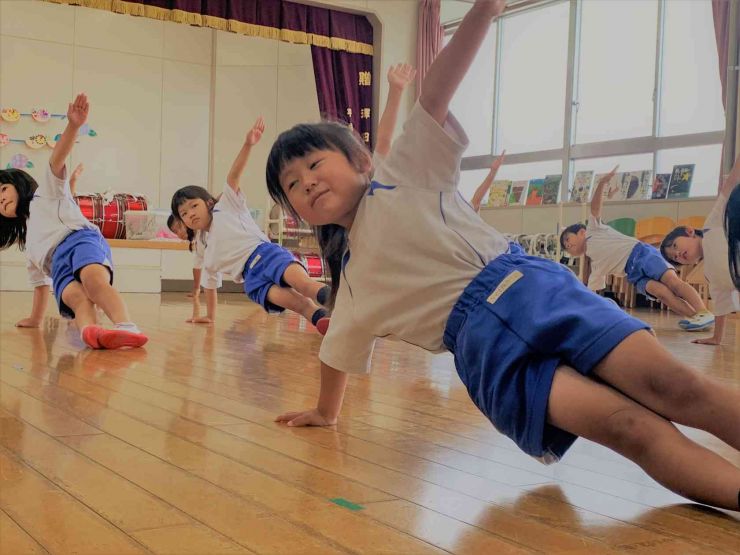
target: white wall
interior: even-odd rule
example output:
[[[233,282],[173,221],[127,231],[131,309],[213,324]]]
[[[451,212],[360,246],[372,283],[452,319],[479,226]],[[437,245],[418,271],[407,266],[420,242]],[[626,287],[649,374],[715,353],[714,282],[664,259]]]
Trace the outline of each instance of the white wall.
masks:
[[[249,206],[265,209],[268,199],[264,183],[264,164],[271,144],[279,132],[301,121],[317,121],[319,113],[309,46],[291,44],[86,8],[29,0],[0,0],[0,107],[15,107],[25,113],[38,106],[62,114],[76,92],[85,91],[91,99],[90,126],[99,134],[95,138],[83,137],[75,148],[69,163],[85,162],[86,171],[78,186],[80,192],[109,190],[145,193],[153,207],[168,207],[172,192],[186,184],[203,185],[216,194],[222,188],[225,176],[249,126],[258,115],[265,115],[267,130],[261,143],[254,149],[242,183]],[[417,4],[414,0],[330,0],[313,4],[361,10],[375,16],[382,26],[382,45],[376,55],[382,109],[387,91],[386,74],[391,63],[415,60]],[[153,290],[156,267],[152,252],[116,248],[117,284],[124,290]],[[0,289],[28,289],[23,255],[14,249],[0,253]],[[42,126],[26,117],[16,124],[0,123],[0,131],[18,139],[40,132],[53,135],[62,131],[64,124],[57,118]],[[187,279],[192,275],[189,254],[176,252],[161,257],[162,279]],[[4,167],[14,153],[25,153],[36,167],[29,172],[39,178],[51,151],[47,148],[35,152],[20,144],[0,148],[0,165]],[[399,127],[413,103],[413,89],[401,107]],[[146,275],[145,284],[135,278]]]

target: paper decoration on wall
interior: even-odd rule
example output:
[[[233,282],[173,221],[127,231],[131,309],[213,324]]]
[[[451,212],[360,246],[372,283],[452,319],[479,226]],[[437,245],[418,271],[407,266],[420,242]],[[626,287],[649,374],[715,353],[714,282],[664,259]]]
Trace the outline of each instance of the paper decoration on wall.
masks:
[[[39,108],[31,112],[31,117],[36,121],[42,123],[48,122],[51,118],[51,116],[47,110],[43,108]]]
[[[21,116],[19,111],[13,108],[5,108],[0,111],[0,117],[7,122],[15,122],[19,120]]]
[[[29,169],[34,167],[33,163],[29,160],[27,156],[19,153],[14,155],[10,160],[6,168],[7,169],[15,168],[16,169]]]
[[[47,143],[46,137],[42,134],[38,134],[29,137],[25,141],[26,145],[30,148],[36,150],[43,148]]]
[[[7,122],[15,122],[19,121],[21,117],[30,117],[40,123],[46,123],[52,118],[66,119],[66,114],[56,114],[50,113],[44,108],[37,108],[28,113],[22,113],[14,108],[3,108],[0,112],[0,117]]]
[[[89,124],[85,124],[79,129],[78,136],[88,136],[93,137],[97,136],[97,134],[94,130],[89,127]]]
[[[10,143],[10,138],[8,135],[0,133],[0,147],[4,147]]]
[[[47,146],[53,149],[56,145],[57,141],[56,137],[60,135],[54,136],[47,135],[45,138],[46,138],[46,142]]]

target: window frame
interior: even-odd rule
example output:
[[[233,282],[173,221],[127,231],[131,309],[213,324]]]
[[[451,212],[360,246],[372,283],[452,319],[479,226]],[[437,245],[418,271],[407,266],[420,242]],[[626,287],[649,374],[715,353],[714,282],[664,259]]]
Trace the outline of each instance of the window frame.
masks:
[[[559,203],[567,204],[568,192],[575,160],[635,154],[652,154],[653,170],[658,167],[658,151],[710,145],[724,145],[734,134],[724,130],[667,136],[659,136],[660,114],[666,0],[658,0],[658,10],[655,55],[655,74],[653,92],[653,110],[652,135],[639,137],[575,144],[578,100],[576,94],[580,61],[582,0],[528,0],[510,6],[501,17],[492,24],[496,26],[496,54],[495,58],[492,139],[492,154],[462,158],[461,171],[487,169],[501,148],[497,124],[500,104],[501,78],[500,74],[503,36],[500,25],[513,15],[542,9],[550,5],[568,2],[570,11],[569,23],[565,104],[564,111],[564,134],[561,148],[507,154],[505,164],[516,164],[545,161],[561,160],[562,177]],[[734,105],[730,105],[726,111],[726,130],[735,122]],[[443,25],[445,35],[452,35],[461,21],[456,20]],[[692,196],[690,199],[707,199],[713,196]],[[732,89],[729,78],[726,90],[729,96]],[[728,158],[725,152],[725,159],[721,161],[725,170]]]

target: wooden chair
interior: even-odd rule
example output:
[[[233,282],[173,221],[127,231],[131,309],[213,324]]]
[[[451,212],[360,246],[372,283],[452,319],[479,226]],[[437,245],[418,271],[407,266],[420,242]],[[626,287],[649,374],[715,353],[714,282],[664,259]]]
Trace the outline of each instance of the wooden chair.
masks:
[[[619,218],[607,222],[607,225],[619,232],[630,237],[635,237],[636,221],[632,218]]]
[[[682,218],[677,221],[677,226],[683,226],[690,227],[696,229],[703,229],[705,221],[705,216],[690,216],[688,217]]]
[[[665,236],[677,226],[671,218],[665,217],[653,217],[642,220],[639,220],[636,225],[635,237],[641,241],[658,247]]]

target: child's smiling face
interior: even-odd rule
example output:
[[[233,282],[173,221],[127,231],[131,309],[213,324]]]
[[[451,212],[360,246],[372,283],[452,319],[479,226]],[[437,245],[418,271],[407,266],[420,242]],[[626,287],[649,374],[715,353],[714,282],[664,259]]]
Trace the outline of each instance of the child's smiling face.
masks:
[[[287,163],[280,173],[280,184],[292,207],[300,217],[311,225],[339,224],[347,228],[351,227],[357,207],[366,189],[372,164],[368,155],[361,160],[359,168],[352,164],[342,152],[326,149],[312,151],[301,157],[295,158]]]

